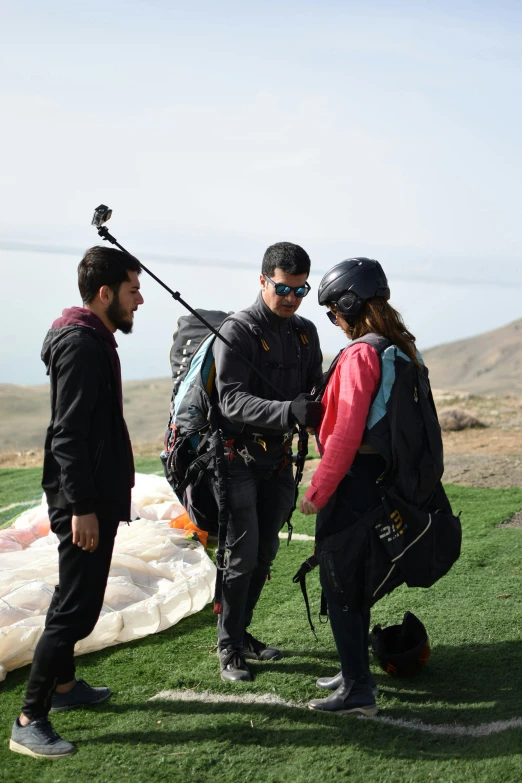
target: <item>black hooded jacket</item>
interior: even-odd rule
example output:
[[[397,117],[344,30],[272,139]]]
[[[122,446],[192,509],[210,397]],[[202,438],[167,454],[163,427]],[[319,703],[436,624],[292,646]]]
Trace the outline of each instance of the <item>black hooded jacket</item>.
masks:
[[[69,510],[76,515],[96,512],[100,518],[129,520],[131,489],[134,483],[134,469],[131,445],[123,415],[120,366],[114,336],[95,314],[83,308],[75,308],[63,310],[63,316],[54,322],[44,341],[42,355],[50,380],[51,406],[51,420],[46,434],[42,485],[50,506]]]

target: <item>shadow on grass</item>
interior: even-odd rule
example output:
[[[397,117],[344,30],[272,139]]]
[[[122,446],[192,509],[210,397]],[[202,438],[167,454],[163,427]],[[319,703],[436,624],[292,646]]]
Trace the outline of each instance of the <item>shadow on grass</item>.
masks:
[[[522,640],[491,643],[472,643],[458,646],[440,645],[436,647],[426,668],[414,678],[395,678],[385,675],[379,679],[385,690],[392,692],[400,699],[408,703],[427,701],[459,705],[471,704],[476,705],[495,704],[496,717],[487,719],[504,720],[522,714],[520,695],[522,691],[522,669],[519,664],[522,659]]]
[[[320,714],[303,709],[251,703],[164,701],[145,701],[136,703],[136,692],[128,703],[117,703],[119,696],[117,692],[112,701],[94,708],[93,713],[99,713],[101,726],[110,719],[110,731],[102,736],[94,737],[87,743],[132,745],[142,744],[157,748],[195,742],[202,737],[209,743],[280,748],[330,747],[338,749],[344,744],[359,746],[376,756],[409,759],[484,759],[517,755],[521,752],[520,729],[510,729],[481,737],[430,734],[415,729],[345,716]],[[420,721],[427,726],[473,726],[522,717],[520,694],[522,690],[522,640],[437,647],[426,669],[416,677],[405,679],[393,678],[374,669],[382,695],[378,700],[382,716],[400,721]],[[260,681],[234,688],[219,682],[216,669],[202,671],[201,683],[195,692],[211,689],[218,700],[220,693],[243,696],[261,693],[260,684],[268,683],[265,689],[287,700],[295,684],[299,684],[299,693],[311,698],[322,695],[312,684],[315,677],[335,673],[338,667],[330,651],[288,650],[286,657],[280,661],[253,664],[252,669]],[[215,617],[209,609],[187,618],[180,624],[159,634],[122,646],[112,647],[80,658],[81,666],[93,667],[118,653],[125,658],[129,673],[133,672],[132,650],[151,650],[159,644],[164,645],[161,657],[165,664],[165,687],[169,687],[168,664],[179,664],[177,640],[191,634],[196,642],[214,634]],[[28,671],[26,667],[9,675],[1,690],[12,690],[25,684]],[[194,656],[203,658],[207,653],[195,642]],[[156,720],[164,717],[174,728],[156,726]],[[113,730],[113,726],[121,726],[127,719],[133,730]],[[157,685],[155,681],[143,690],[152,696]],[[288,674],[294,679],[288,692]],[[180,644],[180,656],[187,648]]]
[[[331,748],[337,752],[345,745],[357,746],[378,757],[439,760],[458,759],[476,760],[516,755],[520,754],[520,729],[515,728],[486,737],[432,736],[416,730],[387,725],[372,719],[360,719],[350,716],[327,715],[305,709],[254,704],[185,702],[181,701],[155,701],[115,707],[114,714],[123,714],[129,709],[136,714],[135,728],[128,732],[112,731],[89,740],[89,744],[109,745],[115,744],[147,746],[160,750],[166,746],[190,747],[190,743],[211,743],[217,752],[220,746],[226,746],[229,752],[234,747],[288,748],[289,753],[300,749]],[[157,724],[161,718],[162,727],[149,728],[151,721]]]
[[[522,688],[522,672],[518,663],[522,655],[522,642],[505,642],[496,644],[472,644],[459,647],[437,646],[434,660],[417,678],[397,679],[383,674],[377,676],[383,696],[378,700],[382,717],[408,722],[420,721],[427,727],[444,726],[449,734],[433,734],[403,725],[392,725],[369,719],[361,720],[351,716],[327,715],[305,709],[252,703],[165,701],[100,705],[99,711],[123,717],[134,712],[134,729],[129,732],[113,731],[92,741],[98,743],[142,744],[160,748],[166,745],[184,745],[204,736],[206,742],[226,745],[299,748],[342,747],[343,743],[361,747],[374,755],[392,758],[437,760],[458,759],[476,760],[520,755],[520,728],[510,728],[479,737],[450,734],[453,726],[471,727],[522,717],[519,694]],[[289,659],[286,667],[283,661],[253,666],[255,672],[273,673],[272,687],[277,694],[278,673],[291,671]],[[237,688],[227,688],[226,693],[241,698],[253,694],[247,683]],[[304,667],[315,675],[320,664],[298,664],[298,672]],[[148,728],[160,718],[164,720],[162,728]],[[321,694],[311,687],[310,698]],[[166,728],[172,718],[176,728]]]

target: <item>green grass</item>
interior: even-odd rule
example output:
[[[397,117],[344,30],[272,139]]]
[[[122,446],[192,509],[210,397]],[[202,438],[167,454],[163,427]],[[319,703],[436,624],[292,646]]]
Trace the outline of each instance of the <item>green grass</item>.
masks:
[[[453,783],[510,783],[522,779],[522,744],[520,728],[480,738],[433,735],[377,722],[282,707],[147,701],[161,690],[189,688],[216,693],[274,693],[286,700],[302,702],[318,694],[314,684],[316,677],[337,671],[337,661],[329,627],[316,624],[319,642],[311,637],[299,588],[290,579],[312,548],[311,542],[294,542],[287,548],[284,541],[257,610],[253,633],[285,649],[287,656],[279,662],[252,664],[255,681],[231,687],[221,683],[214,653],[215,623],[210,607],[161,634],[78,658],[79,672],[92,684],[110,684],[115,694],[111,701],[94,709],[55,715],[53,723],[63,736],[78,744],[77,756],[57,762],[40,762],[9,753],[7,746],[11,723],[21,705],[28,669],[11,672],[1,686],[0,779],[15,783],[28,781],[85,783],[95,776],[97,783],[167,781],[258,781],[268,783],[348,780],[369,783]],[[464,537],[462,556],[450,574],[429,590],[400,588],[375,606],[371,620],[385,624],[399,622],[406,608],[414,611],[426,624],[432,646],[432,658],[422,674],[409,680],[394,679],[372,667],[382,693],[379,702],[383,716],[434,724],[473,726],[522,716],[522,649],[521,608],[522,530],[494,527],[522,508],[522,490],[486,490],[449,486],[448,493],[456,511],[462,510]],[[316,571],[309,578],[309,593],[315,613],[320,603]],[[295,532],[312,532],[314,519],[295,514]],[[27,470],[28,488],[34,472]]]

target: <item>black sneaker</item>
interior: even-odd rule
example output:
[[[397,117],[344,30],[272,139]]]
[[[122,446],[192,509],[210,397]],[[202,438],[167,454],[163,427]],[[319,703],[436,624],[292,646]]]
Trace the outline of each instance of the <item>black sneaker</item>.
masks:
[[[22,726],[17,718],[14,723],[10,740],[9,747],[12,751],[35,758],[44,758],[53,760],[74,754],[76,750],[75,746],[63,739],[55,732],[50,723],[46,718],[37,719],[26,726]]]
[[[93,687],[89,685],[82,679],[78,679],[72,689],[66,693],[53,693],[51,708],[50,712],[57,712],[98,704],[104,702],[110,698],[112,694],[108,687]]]
[[[250,633],[245,632],[242,652],[245,659],[266,661],[269,660],[278,660],[283,657],[283,653],[277,648],[268,646],[255,638]]]
[[[233,647],[230,647],[219,651],[219,655],[221,671],[220,675],[222,680],[230,682],[247,681],[251,681],[252,678],[251,673],[246,664],[244,656],[241,650]]]

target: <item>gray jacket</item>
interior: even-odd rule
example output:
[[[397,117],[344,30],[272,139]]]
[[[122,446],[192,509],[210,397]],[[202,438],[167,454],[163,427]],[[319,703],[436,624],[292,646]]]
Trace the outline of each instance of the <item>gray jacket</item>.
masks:
[[[216,364],[216,385],[218,390],[221,419],[220,425],[226,437],[258,433],[272,439],[281,437],[293,427],[290,412],[290,402],[302,392],[309,392],[322,377],[322,357],[316,327],[312,322],[296,314],[288,318],[282,318],[271,311],[264,302],[260,292],[255,304],[233,315],[223,323],[220,332],[270,380],[283,393],[279,397],[271,387],[265,383],[237,356],[219,339],[215,339],[213,347]]]

